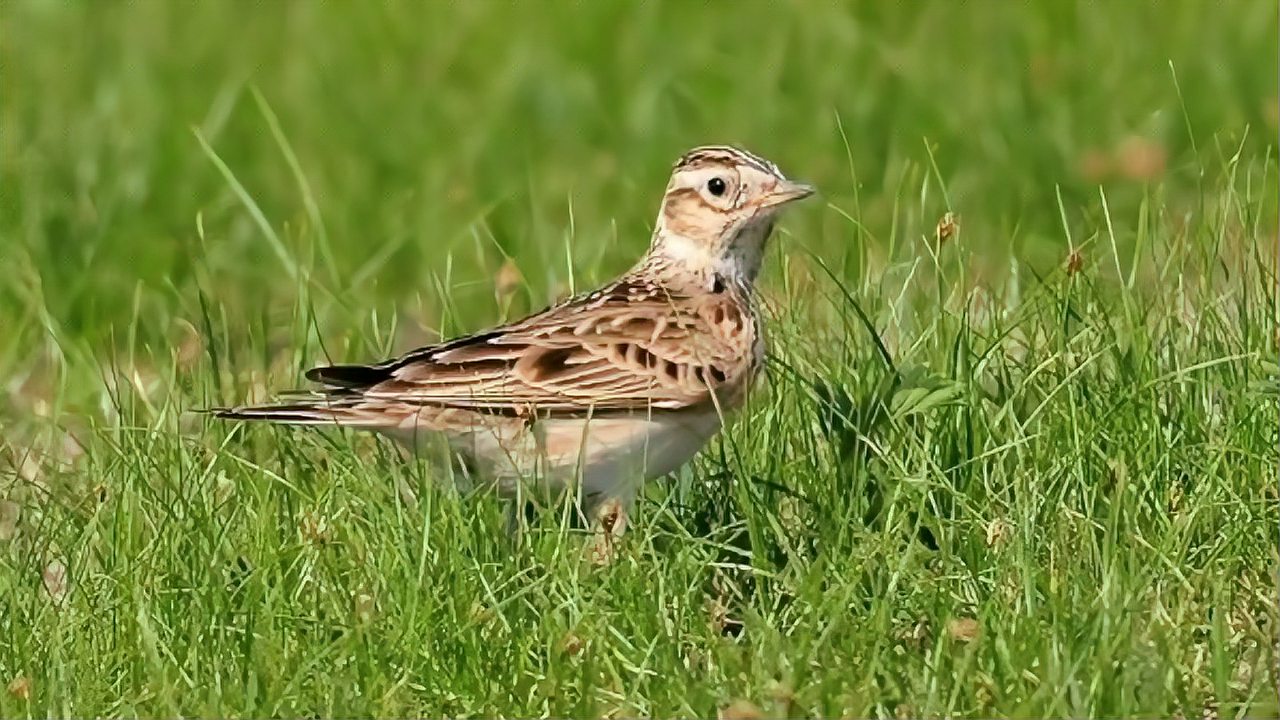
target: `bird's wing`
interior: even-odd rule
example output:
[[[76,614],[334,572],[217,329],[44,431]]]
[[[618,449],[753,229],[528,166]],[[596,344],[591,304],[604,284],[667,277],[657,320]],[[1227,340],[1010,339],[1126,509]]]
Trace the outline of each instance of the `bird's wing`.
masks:
[[[714,401],[711,395],[721,387],[738,385],[749,373],[755,321],[740,297],[728,292],[694,297],[674,295],[661,286],[626,280],[511,324],[449,342],[416,350],[392,361],[372,366],[349,365],[314,368],[306,376],[344,393],[355,392],[367,400],[504,412],[580,412],[588,410],[679,409]]]

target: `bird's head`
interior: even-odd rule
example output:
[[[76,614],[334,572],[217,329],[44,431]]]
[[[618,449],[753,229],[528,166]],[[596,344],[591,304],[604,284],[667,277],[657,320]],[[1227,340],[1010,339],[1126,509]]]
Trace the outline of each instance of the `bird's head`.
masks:
[[[740,149],[722,146],[698,147],[684,154],[676,163],[663,199],[650,252],[675,267],[694,272],[716,272],[748,284],[754,281],[778,212],[784,206],[814,194],[811,186],[788,180],[773,163]]]

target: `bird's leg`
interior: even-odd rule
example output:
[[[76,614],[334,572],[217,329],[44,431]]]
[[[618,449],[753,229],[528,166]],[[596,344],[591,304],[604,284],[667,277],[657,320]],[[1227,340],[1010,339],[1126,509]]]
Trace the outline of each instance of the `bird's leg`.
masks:
[[[538,510],[537,505],[530,499],[521,497],[508,501],[504,513],[506,522],[505,527],[508,535],[518,541],[522,539],[525,531],[537,520]]]
[[[628,519],[628,504],[617,498],[609,498],[599,504],[595,510],[593,519],[598,528],[607,536],[616,539],[621,537],[626,530]]]
[[[588,556],[592,563],[598,565],[609,565],[616,556],[616,544],[625,531],[628,523],[629,504],[617,497],[607,497],[590,503],[586,513],[594,528],[594,538],[588,549]]]

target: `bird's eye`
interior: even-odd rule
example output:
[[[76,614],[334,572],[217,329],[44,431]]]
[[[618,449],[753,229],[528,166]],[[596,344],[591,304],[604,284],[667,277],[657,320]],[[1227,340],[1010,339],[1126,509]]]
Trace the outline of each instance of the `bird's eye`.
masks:
[[[708,181],[707,186],[709,192],[713,195],[718,197],[723,195],[727,189],[725,181],[720,177],[713,177]]]

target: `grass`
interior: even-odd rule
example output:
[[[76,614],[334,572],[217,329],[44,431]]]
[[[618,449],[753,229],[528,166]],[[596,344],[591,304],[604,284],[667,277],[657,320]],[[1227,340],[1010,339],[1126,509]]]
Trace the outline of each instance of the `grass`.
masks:
[[[1276,716],[1277,336],[1277,95],[1274,2],[985,5],[615,4],[66,4],[29,0],[1,6],[0,279],[0,623],[0,715],[417,716],[505,715],[1088,716]],[[587,539],[547,518],[523,548],[506,541],[496,499],[458,494],[367,436],[212,424],[188,411],[297,386],[311,363],[370,359],[528,311],[620,272],[642,251],[670,162],[687,146],[739,142],[823,189],[823,200],[791,212],[769,258],[770,382],[725,435],[671,481],[652,484],[615,562],[602,570],[583,561]],[[493,282],[510,262],[522,275],[512,291],[494,295]],[[934,228],[949,210],[960,228],[939,243]]]

